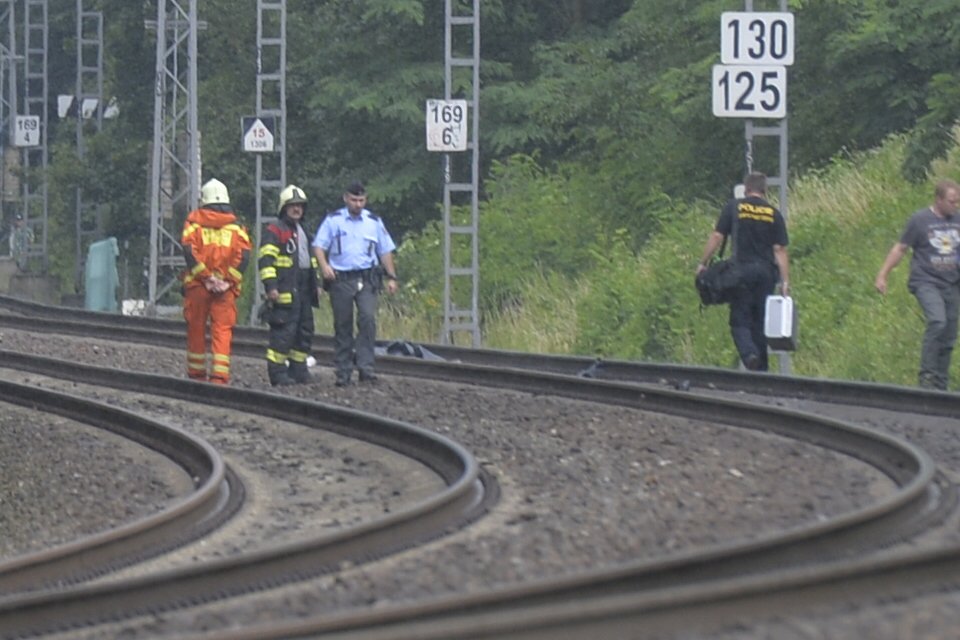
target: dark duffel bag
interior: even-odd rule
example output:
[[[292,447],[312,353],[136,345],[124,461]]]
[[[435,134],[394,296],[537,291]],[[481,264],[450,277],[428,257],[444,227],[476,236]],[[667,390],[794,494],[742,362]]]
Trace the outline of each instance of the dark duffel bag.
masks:
[[[714,261],[705,269],[698,274],[695,279],[695,284],[703,305],[713,305],[729,303],[734,298],[734,293],[741,283],[741,275],[738,265],[731,259]]]

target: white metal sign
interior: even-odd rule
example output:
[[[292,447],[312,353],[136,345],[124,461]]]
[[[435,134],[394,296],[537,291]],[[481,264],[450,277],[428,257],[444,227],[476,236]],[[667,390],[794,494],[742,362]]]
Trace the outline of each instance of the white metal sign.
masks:
[[[40,117],[36,115],[28,115],[26,116],[16,116],[14,124],[14,146],[21,147],[31,147],[40,145]]]
[[[426,100],[426,142],[428,151],[441,151],[446,152],[463,151],[467,149],[468,135],[467,130],[468,112],[466,100]]]
[[[723,12],[721,20],[721,63],[726,64],[763,65],[792,65],[794,60],[794,15],[787,12]]]
[[[270,152],[274,151],[274,140],[275,118],[269,117],[244,117],[242,120],[242,129],[243,133],[242,138],[243,150],[249,152]]]
[[[781,119],[786,117],[787,77],[785,66],[714,65],[713,70],[713,114],[718,117],[757,118],[774,118]]]

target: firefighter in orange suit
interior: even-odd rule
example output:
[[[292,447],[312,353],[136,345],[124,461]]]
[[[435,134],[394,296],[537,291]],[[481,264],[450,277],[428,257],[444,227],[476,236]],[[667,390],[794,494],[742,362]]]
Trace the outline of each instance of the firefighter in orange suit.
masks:
[[[212,179],[202,186],[199,208],[191,212],[185,221],[181,241],[187,268],[183,276],[184,316],[187,323],[187,374],[191,379],[223,384],[229,384],[232,334],[237,318],[236,301],[240,294],[243,275],[252,247],[247,230],[238,220],[230,204],[228,190],[222,182]],[[212,360],[208,374],[206,331],[208,319],[210,324],[210,349]]]

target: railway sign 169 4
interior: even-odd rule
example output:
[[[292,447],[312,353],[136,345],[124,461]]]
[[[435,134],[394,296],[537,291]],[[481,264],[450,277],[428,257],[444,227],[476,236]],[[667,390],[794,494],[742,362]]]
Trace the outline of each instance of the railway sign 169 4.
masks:
[[[19,115],[15,117],[13,137],[14,146],[19,147],[34,147],[40,145],[40,117],[35,115]]]

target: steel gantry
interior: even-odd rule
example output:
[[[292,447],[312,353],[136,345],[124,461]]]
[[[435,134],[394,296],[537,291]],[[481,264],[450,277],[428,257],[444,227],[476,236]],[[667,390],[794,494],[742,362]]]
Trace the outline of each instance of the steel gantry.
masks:
[[[48,69],[49,23],[47,0],[22,0],[23,32],[22,44],[18,43],[16,22],[17,8],[22,5],[16,0],[2,0],[0,4],[0,128],[5,134],[0,137],[0,156],[4,165],[0,177],[0,210],[5,220],[20,213],[33,231],[34,240],[28,251],[28,258],[33,266],[39,265],[44,273],[48,267],[49,195],[48,191],[49,81]],[[102,125],[100,100],[103,86],[103,14],[83,9],[83,0],[77,0],[77,64],[76,87],[78,101],[76,134],[79,159],[83,160],[84,150],[82,118],[93,119],[99,131]],[[77,269],[80,270],[81,242],[88,230],[80,224],[83,208],[81,187],[77,187]]]
[[[197,31],[202,25],[198,24],[196,0],[184,4],[175,0],[158,0],[157,21],[146,24],[156,31],[156,61],[152,166],[150,192],[150,256],[148,270],[148,305],[153,313],[161,297],[177,283],[178,270],[185,265],[180,240],[182,221],[199,200],[200,164],[200,150],[197,109]]]
[[[48,264],[47,248],[48,238],[48,210],[49,206],[47,170],[48,164],[48,45],[49,37],[47,0],[24,0],[24,50],[23,60],[24,98],[22,115],[37,117],[39,124],[35,144],[21,146],[21,173],[22,211],[26,224],[33,229],[35,241],[28,251],[28,257],[39,259],[42,271],[46,272]]]
[[[470,74],[469,83],[457,83],[458,87],[469,86],[469,96],[457,96],[467,98],[470,120],[468,147],[470,160],[468,166],[457,166],[451,154],[445,154],[443,160],[444,190],[443,194],[444,228],[444,316],[440,343],[451,345],[457,332],[469,332],[472,346],[480,347],[481,337],[478,303],[479,293],[479,243],[478,224],[479,156],[479,128],[480,0],[445,0],[445,29],[444,98],[449,101],[453,96],[455,69],[464,69]],[[467,198],[470,202],[468,207],[463,203]]]
[[[89,125],[97,132],[101,132],[103,124],[103,12],[85,9],[85,0],[76,0],[76,29],[75,132],[78,159],[82,166],[86,153],[85,130]],[[99,205],[84,201],[84,189],[82,180],[75,188],[75,290],[79,292],[82,286],[86,251],[90,244],[102,234],[102,220]]]
[[[777,154],[778,174],[767,174],[767,185],[778,187],[778,200],[777,205],[785,219],[788,215],[788,178],[789,174],[788,159],[788,116],[785,116],[772,125],[757,125],[749,118],[745,123],[744,135],[745,139],[745,164],[747,173],[753,172],[755,168],[755,139],[764,137],[771,138],[777,143]],[[791,373],[792,365],[792,358],[789,351],[775,352],[778,356],[780,373],[786,375]],[[775,0],[781,12],[787,12],[787,0]],[[745,0],[745,12],[751,12],[755,10],[753,0]]]
[[[280,191],[286,183],[286,0],[258,0],[257,40],[256,113],[257,118],[264,119],[272,118],[276,125],[273,154],[256,153],[256,194],[255,249],[259,251],[263,224],[276,219],[275,212]],[[255,326],[258,305],[251,306],[250,324]],[[261,289],[259,270],[255,268],[256,280],[254,292],[259,293]]]
[[[3,0],[0,4],[0,133],[0,158],[4,164],[0,175],[0,210],[4,224],[14,214],[20,191],[19,170],[19,150],[11,144],[15,117],[18,106],[17,60],[21,57],[17,55],[16,22],[15,0]]]

